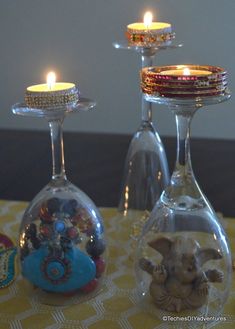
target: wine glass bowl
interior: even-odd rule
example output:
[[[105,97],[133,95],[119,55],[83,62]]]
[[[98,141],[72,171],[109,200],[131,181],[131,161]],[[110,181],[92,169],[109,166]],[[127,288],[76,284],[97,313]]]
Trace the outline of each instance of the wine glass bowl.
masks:
[[[34,198],[25,212],[22,221],[20,228],[20,256],[22,272],[23,276],[35,285],[48,292],[72,293],[79,289],[85,292],[88,288],[87,284],[97,287],[99,278],[103,273],[105,268],[105,261],[102,255],[105,251],[106,245],[104,238],[104,230],[101,215],[91,200],[80,190],[68,181],[60,182],[56,182],[52,181]],[[99,267],[102,263],[103,268]]]

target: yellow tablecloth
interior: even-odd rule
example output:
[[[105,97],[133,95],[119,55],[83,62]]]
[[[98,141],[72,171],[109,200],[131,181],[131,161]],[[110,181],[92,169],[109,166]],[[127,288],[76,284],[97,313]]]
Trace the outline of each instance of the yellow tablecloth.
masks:
[[[0,290],[0,329],[60,329],[64,328],[75,329],[164,329],[169,327],[167,322],[162,322],[138,307],[135,298],[135,281],[132,268],[132,260],[127,256],[125,243],[118,244],[118,249],[115,239],[115,220],[111,220],[116,214],[115,209],[107,209],[101,209],[105,221],[106,229],[109,240],[109,262],[105,286],[99,295],[88,301],[81,304],[73,305],[62,307],[54,307],[41,304],[26,292],[24,281],[19,273],[14,282],[9,287]],[[17,238],[19,225],[25,208],[27,204],[23,202],[18,202],[0,201],[0,231],[8,235],[16,242]],[[235,279],[234,279],[229,300],[226,304],[224,314],[227,318],[227,322],[219,322],[217,328],[235,328]],[[235,255],[235,219],[224,219],[224,225],[230,237],[233,251],[233,255]],[[123,240],[127,237],[123,236]]]

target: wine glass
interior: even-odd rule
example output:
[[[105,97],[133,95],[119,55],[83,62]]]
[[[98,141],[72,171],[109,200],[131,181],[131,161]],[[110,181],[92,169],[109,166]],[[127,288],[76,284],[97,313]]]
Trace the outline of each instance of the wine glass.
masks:
[[[230,98],[230,93],[227,87],[227,73],[218,67],[190,66],[192,71],[205,71],[204,76],[197,72],[186,75],[179,74],[180,66],[147,68],[142,71],[142,88],[147,101],[167,105],[175,116],[177,131],[177,156],[175,169],[172,175],[170,185],[165,188],[161,195],[144,227],[136,249],[135,266],[138,296],[140,303],[150,312],[162,320],[164,316],[179,316],[188,317],[192,328],[202,325],[199,317],[204,317],[203,324],[212,324],[221,313],[228,297],[231,281],[231,253],[227,236],[214,210],[198,185],[192,169],[190,151],[190,125],[194,114],[201,107],[224,102]],[[175,328],[188,328],[189,322],[174,322]],[[211,73],[206,73],[206,69]],[[169,326],[173,324],[169,321]]]
[[[62,134],[62,124],[66,115],[82,110],[87,110],[94,107],[95,103],[89,99],[81,98],[77,101],[63,106],[53,106],[41,108],[33,108],[23,104],[16,104],[11,108],[14,114],[26,116],[43,117],[48,121],[50,130],[52,151],[52,177],[50,181],[35,197],[30,203],[25,212],[20,226],[19,247],[21,270],[23,277],[31,284],[26,286],[29,293],[39,298],[44,303],[48,304],[63,305],[67,303],[83,301],[95,295],[101,288],[106,266],[106,244],[103,221],[99,211],[90,198],[67,179],[65,171],[63,139]]]
[[[167,159],[164,146],[158,133],[153,124],[152,117],[152,104],[146,101],[142,95],[141,102],[141,120],[140,125],[136,132],[132,138],[125,161],[123,178],[121,188],[121,194],[118,206],[118,215],[113,219],[116,223],[117,228],[116,232],[118,239],[127,244],[127,250],[132,253],[133,249],[135,248],[137,239],[141,231],[144,224],[148,218],[150,212],[164,189],[168,184],[170,179]],[[183,44],[174,42],[173,40],[166,42],[160,42],[152,44],[140,45],[131,44],[126,40],[113,42],[113,46],[118,49],[134,51],[141,56],[141,68],[153,66],[153,61],[159,51],[181,48]]]

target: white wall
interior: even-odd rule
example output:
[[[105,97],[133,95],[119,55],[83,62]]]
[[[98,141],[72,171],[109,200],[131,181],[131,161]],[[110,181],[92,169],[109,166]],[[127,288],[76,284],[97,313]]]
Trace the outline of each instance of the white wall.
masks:
[[[95,99],[99,105],[89,113],[81,113],[66,119],[65,130],[132,133],[137,129],[140,116],[139,70],[140,60],[136,54],[128,51],[115,50],[112,46],[113,41],[124,38],[125,27],[129,23],[142,20],[143,13],[148,9],[155,13],[158,20],[171,22],[177,34],[177,41],[184,41],[184,48],[159,53],[155,64],[199,63],[224,66],[230,72],[230,85],[233,92],[235,85],[235,0],[162,0],[156,1],[123,0],[0,0],[0,7],[0,120],[0,128],[39,129],[47,129],[47,124],[41,119],[12,116],[10,109],[11,105],[23,99],[25,89],[28,85],[44,82],[48,69],[54,69],[62,80],[78,83],[83,95]],[[200,136],[226,138],[235,138],[235,98],[228,102],[197,113],[193,125],[193,136]],[[160,133],[166,135],[175,135],[174,119],[167,108],[154,105],[154,121]]]

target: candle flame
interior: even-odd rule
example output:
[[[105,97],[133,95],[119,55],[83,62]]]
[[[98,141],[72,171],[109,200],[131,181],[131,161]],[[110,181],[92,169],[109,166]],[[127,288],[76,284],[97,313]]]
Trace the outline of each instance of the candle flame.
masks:
[[[190,69],[186,67],[186,68],[183,69],[183,75],[189,76],[190,74]]]
[[[49,72],[47,75],[47,83],[48,89],[51,89],[49,90],[53,89],[54,85],[55,87],[56,80],[56,76],[54,72]]]
[[[149,28],[151,26],[153,18],[153,16],[151,12],[146,12],[144,16],[144,24],[146,28]]]

